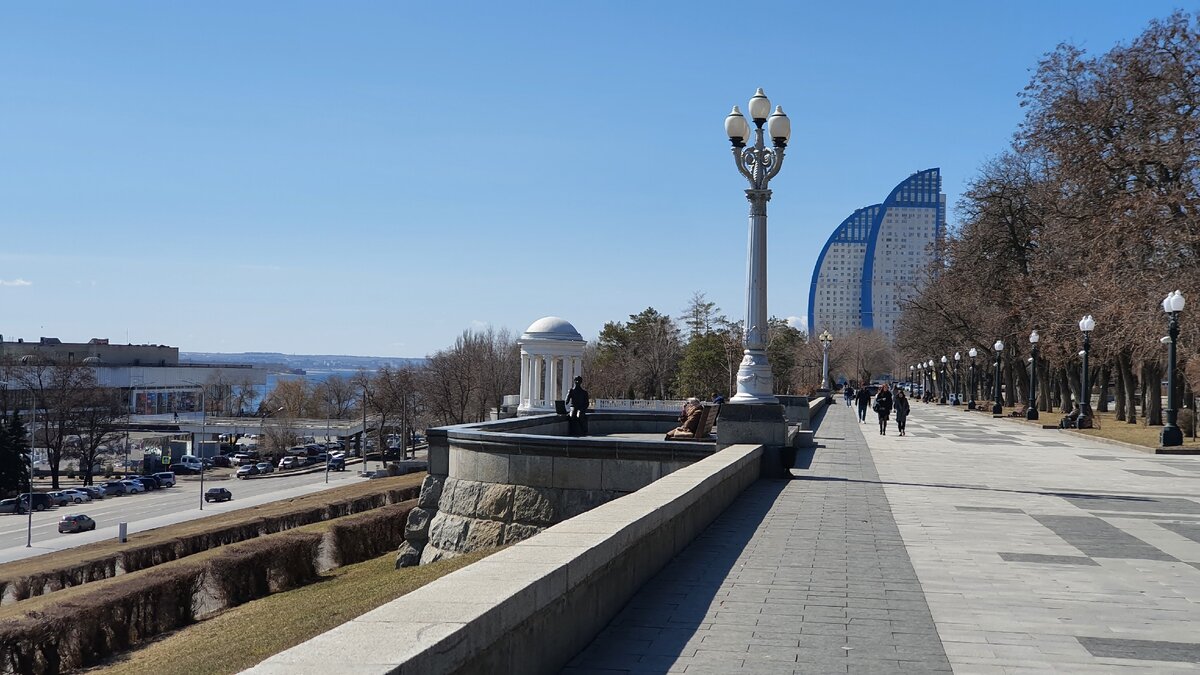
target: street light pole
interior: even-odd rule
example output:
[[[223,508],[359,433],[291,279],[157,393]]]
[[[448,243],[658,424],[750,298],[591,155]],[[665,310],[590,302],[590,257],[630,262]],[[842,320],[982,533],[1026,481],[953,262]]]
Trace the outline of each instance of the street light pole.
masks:
[[[1002,394],[1001,389],[1001,377],[1000,375],[1002,354],[1004,347],[1003,341],[997,340],[993,345],[996,353],[996,357],[994,373],[994,402],[992,410],[993,415],[1003,415],[1003,407],[1001,399]]]
[[[202,431],[200,445],[197,449],[200,462],[200,498],[199,502],[201,512],[204,507],[204,476],[205,468],[202,448],[205,441],[206,431],[206,416],[205,393],[202,387],[200,394],[200,399],[202,411]]]
[[[1036,398],[1037,358],[1038,343],[1040,338],[1037,330],[1033,330],[1029,336],[1029,340],[1031,344],[1030,371],[1030,380],[1028,401],[1026,417],[1027,420],[1039,420],[1039,414],[1037,409]]]
[[[940,405],[946,405],[948,402],[947,379],[947,369],[948,357],[944,355],[940,358],[941,366],[941,371],[942,381],[940,401]]]
[[[1094,328],[1095,322],[1090,313],[1080,320],[1079,327],[1083,334],[1083,349],[1081,353],[1082,359],[1081,386],[1078,417],[1076,419],[1076,429],[1089,428],[1090,422],[1084,420],[1092,419],[1092,413],[1090,407],[1090,395],[1088,359],[1090,348],[1090,333]]]
[[[819,338],[823,348],[822,388],[827,390],[831,388],[829,377],[829,350],[833,337],[828,331],[823,331]]]
[[[1160,437],[1162,447],[1182,446],[1183,440],[1182,430],[1177,425],[1178,404],[1176,397],[1176,345],[1179,333],[1178,315],[1184,308],[1185,300],[1180,291],[1176,290],[1163,300],[1162,306],[1169,318],[1168,345],[1168,389],[1167,420]]]
[[[960,386],[961,382],[959,377],[960,373],[961,353],[957,351],[954,355],[954,374],[953,372],[954,405],[956,406],[962,404],[962,394]]]
[[[973,410],[977,409],[977,404],[975,398],[975,394],[977,387],[977,380],[976,359],[978,352],[976,348],[972,347],[968,352],[971,361],[970,366],[970,373],[968,410]]]
[[[772,114],[769,100],[760,87],[749,102],[748,111],[755,125],[755,141],[753,147],[747,147],[751,132],[749,124],[735,105],[725,122],[726,134],[732,145],[732,152],[738,171],[751,183],[745,194],[750,203],[747,280],[747,311],[745,325],[746,346],[737,376],[737,392],[730,401],[734,403],[778,403],[773,393],[773,379],[766,350],[767,338],[767,204],[772,194],[767,185],[781,170],[786,146],[791,134],[790,121],[779,106]],[[773,148],[768,149],[764,142],[764,124],[772,140]]]

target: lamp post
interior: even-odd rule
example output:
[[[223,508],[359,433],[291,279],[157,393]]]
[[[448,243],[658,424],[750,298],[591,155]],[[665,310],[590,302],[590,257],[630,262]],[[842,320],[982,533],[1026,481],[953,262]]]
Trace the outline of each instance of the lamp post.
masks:
[[[962,401],[959,372],[961,360],[961,353],[957,351],[954,355],[953,375],[954,387],[954,405],[959,405]]]
[[[1039,416],[1036,403],[1037,352],[1039,339],[1039,335],[1036,329],[1031,332],[1029,337],[1029,341],[1031,345],[1030,370],[1030,379],[1027,412],[1026,417],[1027,420],[1038,420]]]
[[[940,385],[937,379],[935,368],[935,361],[932,359],[926,362],[927,371],[930,381],[930,387],[936,394],[938,390],[937,389]]]
[[[970,366],[968,410],[975,410],[977,406],[975,399],[975,392],[977,387],[976,372],[976,357],[978,353],[977,349],[973,347],[967,352],[971,360]]]
[[[913,392],[914,386],[914,366],[911,365],[908,367],[909,375],[908,387],[910,394]]]
[[[1081,387],[1079,407],[1079,414],[1076,420],[1076,428],[1088,428],[1085,418],[1090,420],[1092,416],[1090,405],[1090,394],[1088,364],[1088,355],[1090,348],[1090,334],[1096,324],[1093,318],[1090,314],[1082,318],[1079,323],[1079,327],[1083,335],[1083,349],[1081,353],[1082,360]]]
[[[1163,310],[1167,313],[1169,320],[1167,344],[1168,348],[1168,377],[1167,381],[1168,391],[1167,416],[1166,423],[1162,430],[1160,440],[1163,447],[1181,446],[1183,442],[1182,431],[1177,425],[1176,372],[1176,344],[1179,332],[1178,315],[1185,307],[1185,299],[1181,292],[1177,290],[1165,297],[1162,303]]]
[[[748,110],[755,127],[755,143],[747,148],[751,133],[749,123],[735,105],[725,120],[726,134],[732,145],[732,153],[738,170],[749,182],[751,187],[745,191],[750,205],[747,262],[747,305],[745,326],[746,346],[737,376],[737,392],[730,401],[734,403],[778,403],[773,391],[773,380],[766,350],[767,338],[767,204],[772,194],[767,185],[781,170],[786,146],[790,137],[790,121],[779,106],[772,114],[769,100],[760,87],[748,103]],[[764,143],[764,124],[772,140],[773,148],[767,148]]]
[[[941,397],[940,404],[945,406],[948,402],[948,393],[946,385],[947,383],[947,371],[948,357],[944,355],[940,358],[941,364],[941,372],[942,378]]]
[[[994,373],[994,404],[992,410],[993,415],[1003,415],[1003,408],[1001,398],[1001,381],[1000,374],[1002,353],[1004,348],[1004,344],[1001,340],[997,340],[993,346],[996,353],[996,357]]]
[[[366,445],[367,439],[367,418],[368,392],[366,384],[364,382],[363,387],[362,420],[362,429],[359,442],[363,463],[363,472],[365,475],[368,471],[367,462],[367,449]]]
[[[831,334],[826,329],[819,337],[823,350],[822,389],[830,389],[829,374],[829,348],[833,338]]]

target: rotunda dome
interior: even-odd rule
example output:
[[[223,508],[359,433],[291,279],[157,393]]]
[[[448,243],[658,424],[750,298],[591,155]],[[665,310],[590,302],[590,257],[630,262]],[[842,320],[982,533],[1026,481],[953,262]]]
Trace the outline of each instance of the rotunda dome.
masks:
[[[85,357],[82,361],[83,364],[93,366],[101,364],[101,359],[97,356],[88,356],[90,357]]]
[[[529,326],[521,336],[522,340],[540,339],[545,340],[557,340],[582,342],[583,338],[571,323],[559,317],[549,316],[539,319]]]

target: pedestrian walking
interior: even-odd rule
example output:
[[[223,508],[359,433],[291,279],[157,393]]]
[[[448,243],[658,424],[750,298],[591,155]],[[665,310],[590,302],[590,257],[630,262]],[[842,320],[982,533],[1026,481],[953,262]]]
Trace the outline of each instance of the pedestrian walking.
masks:
[[[871,395],[868,387],[860,387],[855,395],[855,399],[858,407],[858,416],[861,423],[865,423],[866,416],[866,412],[871,403]]]
[[[886,435],[886,428],[893,406],[893,397],[888,385],[885,382],[881,387],[875,398],[873,408],[878,415],[879,423],[880,435]]]
[[[588,436],[588,426],[587,411],[590,404],[590,398],[588,392],[583,386],[581,376],[576,376],[573,381],[573,385],[567,394],[567,402],[571,407],[568,423],[569,435],[574,436]]]
[[[900,436],[905,436],[906,419],[910,412],[910,402],[903,390],[897,390],[894,400],[894,408],[896,415],[897,427]]]
[[[854,399],[854,390],[848,383],[845,387],[843,392],[846,406],[851,407]]]

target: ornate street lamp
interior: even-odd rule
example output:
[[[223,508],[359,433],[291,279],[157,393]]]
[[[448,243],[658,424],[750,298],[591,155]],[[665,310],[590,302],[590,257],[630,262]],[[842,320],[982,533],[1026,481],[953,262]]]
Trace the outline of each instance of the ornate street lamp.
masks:
[[[766,350],[767,338],[767,204],[772,194],[767,184],[780,171],[791,132],[790,121],[779,106],[771,113],[770,102],[760,87],[747,105],[756,129],[754,145],[747,148],[751,133],[749,123],[735,105],[725,121],[726,134],[732,145],[733,156],[738,170],[749,182],[751,187],[745,191],[750,205],[747,280],[747,305],[745,327],[746,345],[737,376],[737,392],[730,401],[736,403],[778,403],[773,391],[773,380]],[[773,148],[767,148],[764,143],[764,125],[772,140]]]
[[[823,355],[822,388],[826,389],[830,389],[829,374],[829,347],[833,340],[832,335],[827,331],[823,331],[819,337],[823,350]]]
[[[1177,425],[1176,372],[1176,345],[1179,333],[1178,314],[1184,309],[1185,303],[1184,297],[1180,291],[1176,290],[1165,297],[1162,303],[1163,310],[1169,315],[1169,332],[1167,340],[1168,350],[1168,376],[1167,383],[1168,389],[1167,420],[1160,437],[1162,447],[1182,446],[1183,441],[1182,431]]]
[[[1090,406],[1090,394],[1088,364],[1088,356],[1090,349],[1090,332],[1095,328],[1095,321],[1090,314],[1082,318],[1079,323],[1079,327],[1083,335],[1083,349],[1080,354],[1082,358],[1081,386],[1079,408],[1079,412],[1076,422],[1076,428],[1088,428],[1089,421],[1092,417]]]
[[[977,406],[975,399],[975,392],[977,387],[976,372],[976,357],[978,354],[977,348],[972,347],[968,352],[971,361],[970,365],[969,392],[968,410],[975,410]]]
[[[994,404],[992,410],[992,415],[1003,415],[1003,407],[1001,399],[1001,381],[1000,374],[1002,353],[1004,348],[1004,344],[1001,340],[997,340],[993,346],[996,353],[996,358],[994,372]]]
[[[954,405],[959,405],[962,401],[959,374],[961,359],[961,353],[957,351],[954,355]]]
[[[944,355],[940,358],[941,364],[941,376],[942,378],[940,395],[940,404],[945,406],[948,402],[947,379],[947,371],[948,357]]]
[[[1030,370],[1030,380],[1028,402],[1026,417],[1027,420],[1038,420],[1039,416],[1036,403],[1037,352],[1039,339],[1039,335],[1036,329],[1031,332],[1029,337],[1029,341],[1031,345]]]
[[[926,362],[926,369],[929,379],[929,389],[936,394],[938,385],[937,376],[935,370],[935,361],[932,359]]]
[[[910,365],[908,369],[909,373],[908,389],[911,395],[913,391],[914,385],[914,366]]]

